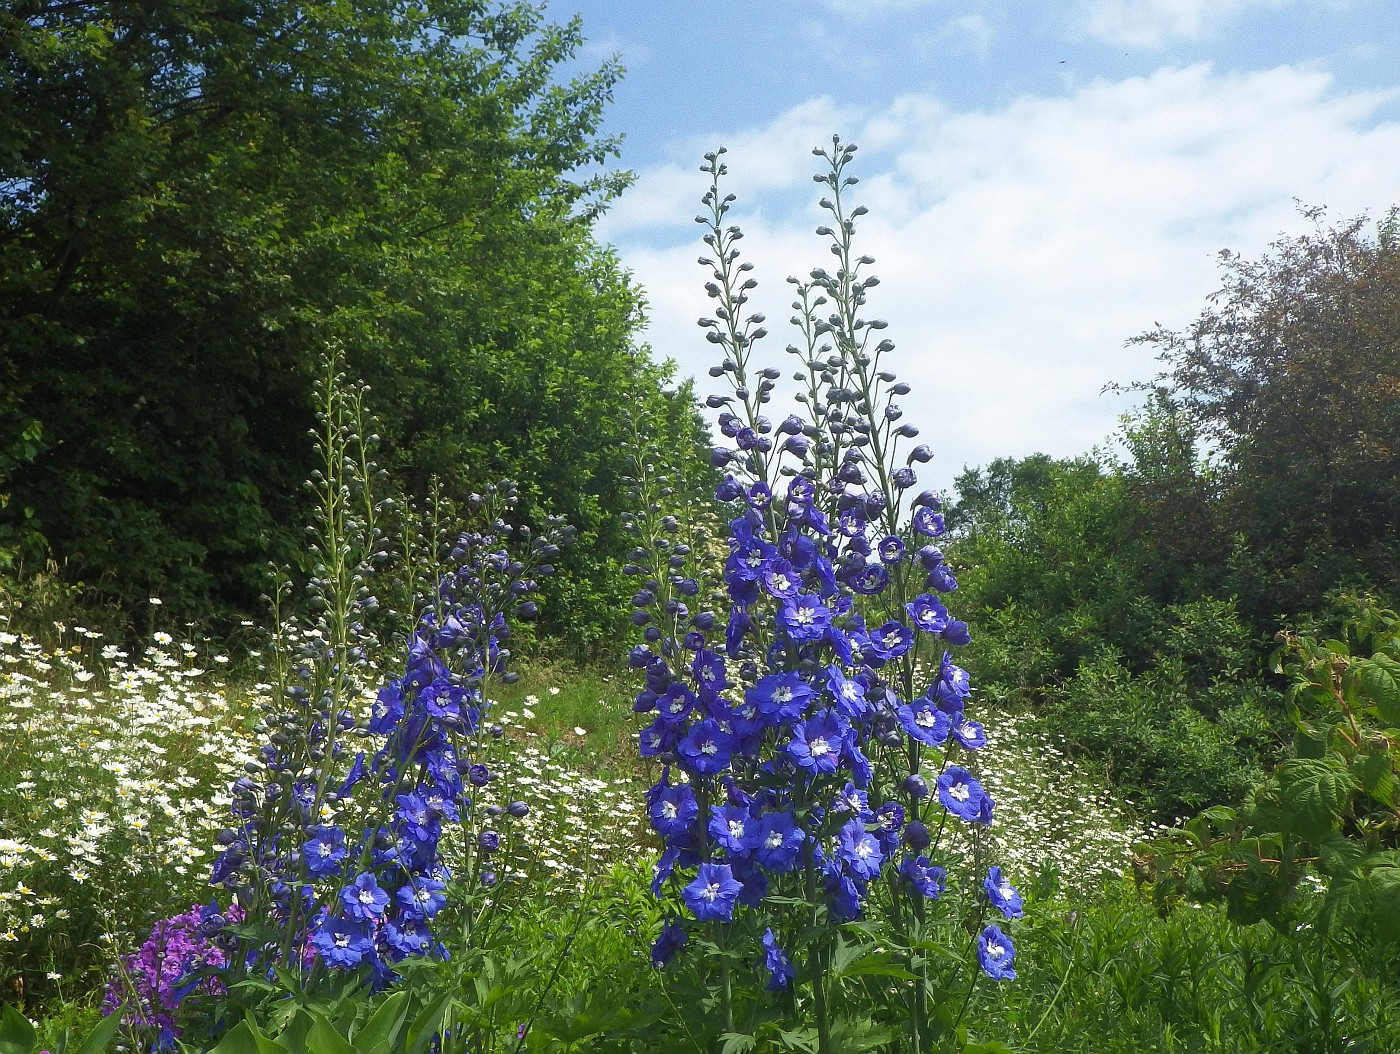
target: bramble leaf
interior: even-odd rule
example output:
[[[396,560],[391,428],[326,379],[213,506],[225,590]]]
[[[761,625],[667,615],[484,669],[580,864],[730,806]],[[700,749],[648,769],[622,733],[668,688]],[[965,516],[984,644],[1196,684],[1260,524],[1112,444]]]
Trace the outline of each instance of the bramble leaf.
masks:
[[[1360,682],[1370,700],[1375,704],[1383,722],[1390,726],[1400,727],[1400,663],[1386,655],[1378,655],[1368,660],[1356,660],[1356,666]]]
[[[1298,758],[1281,764],[1276,771],[1280,793],[1280,804],[1284,828],[1310,841],[1320,841],[1336,826],[1357,788],[1356,781],[1349,771],[1331,759],[1308,759]]]

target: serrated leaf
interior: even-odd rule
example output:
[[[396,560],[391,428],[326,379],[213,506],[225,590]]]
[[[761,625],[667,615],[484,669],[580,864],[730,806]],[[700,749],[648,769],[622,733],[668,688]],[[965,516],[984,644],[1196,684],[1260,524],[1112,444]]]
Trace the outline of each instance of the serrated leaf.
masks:
[[[747,1054],[755,1049],[757,1038],[751,1035],[734,1033],[725,1033],[720,1036],[721,1044],[721,1054]]]
[[[1391,727],[1400,727],[1400,663],[1386,655],[1378,655],[1368,660],[1357,660],[1356,666],[1361,684],[1366,694],[1375,705],[1383,722]]]
[[[863,1054],[886,1046],[894,1040],[894,1034],[889,1028],[868,1019],[839,1019],[833,1023],[831,1034],[831,1046],[834,1054]]]
[[[1281,799],[1279,803],[1284,828],[1310,841],[1319,841],[1332,831],[1358,787],[1349,771],[1328,760],[1299,759],[1284,762],[1276,770]]]
[[[28,1018],[13,1006],[5,1002],[0,1013],[0,1054],[32,1054],[35,1042],[35,1030]]]
[[[815,1029],[791,1030],[779,1029],[778,1034],[779,1040],[787,1050],[803,1051],[812,1054],[818,1050],[819,1037]]]
[[[1371,898],[1370,909],[1370,924],[1368,928],[1373,936],[1392,944],[1400,944],[1400,867],[1385,866],[1374,868],[1368,875]]]
[[[1391,808],[1395,807],[1395,797],[1397,786],[1393,757],[1388,750],[1377,750],[1357,757],[1353,762],[1353,770],[1362,788],[1379,804]]]

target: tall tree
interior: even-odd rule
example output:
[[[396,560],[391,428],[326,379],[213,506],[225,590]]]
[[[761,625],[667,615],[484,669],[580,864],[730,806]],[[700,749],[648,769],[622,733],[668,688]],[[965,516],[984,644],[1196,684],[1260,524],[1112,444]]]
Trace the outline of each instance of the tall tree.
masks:
[[[389,467],[410,488],[433,472],[463,491],[499,473],[520,476],[528,494],[603,536],[614,530],[608,501],[622,469],[614,442],[635,399],[659,399],[663,374],[632,341],[641,302],[616,260],[591,240],[591,222],[626,180],[603,170],[616,145],[596,130],[619,70],[614,63],[567,81],[559,76],[582,42],[580,24],[547,25],[538,4],[452,0],[17,0],[0,11],[0,453],[19,449],[22,435],[40,436],[32,461],[12,457],[6,518],[28,509],[59,559],[104,596],[128,603],[156,591],[187,611],[255,603],[263,560],[295,547],[300,482],[309,468],[310,384],[324,343],[337,341],[351,370],[371,383]]]
[[[1169,367],[1159,383],[1217,449],[1222,471],[1222,520],[1239,531],[1240,571],[1231,584],[1260,621],[1312,607],[1319,594],[1351,576],[1400,596],[1400,302],[1400,215],[1393,211],[1375,227],[1364,218],[1328,227],[1320,210],[1308,210],[1314,231],[1277,242],[1270,253],[1254,261],[1223,252],[1224,285],[1190,329],[1181,333],[1159,330],[1139,339],[1158,348]]]

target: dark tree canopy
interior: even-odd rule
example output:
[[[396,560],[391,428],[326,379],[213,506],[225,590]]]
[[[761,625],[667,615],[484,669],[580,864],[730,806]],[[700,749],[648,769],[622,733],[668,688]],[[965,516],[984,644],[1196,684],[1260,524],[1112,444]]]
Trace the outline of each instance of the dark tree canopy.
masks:
[[[1259,617],[1309,608],[1320,593],[1351,577],[1400,595],[1400,326],[1400,217],[1393,210],[1379,226],[1362,219],[1325,227],[1321,210],[1308,210],[1315,229],[1307,235],[1281,240],[1259,261],[1222,253],[1225,284],[1188,332],[1153,332],[1139,339],[1158,348],[1170,368],[1161,380],[1162,396],[1181,409],[1219,453],[1221,516],[1250,554],[1256,587],[1247,598]],[[1251,592],[1248,582],[1240,581],[1241,596]]]
[[[462,492],[501,474],[517,477],[532,503],[572,517],[587,539],[614,539],[620,435],[635,404],[659,399],[664,374],[633,343],[641,301],[616,259],[593,243],[590,222],[626,180],[602,173],[616,145],[596,132],[619,69],[559,79],[581,40],[579,25],[549,26],[535,3],[379,0],[17,0],[0,11],[0,473],[6,495],[0,546],[38,528],[55,558],[104,597],[127,603],[156,592],[189,611],[256,605],[264,562],[296,547],[301,483],[310,469],[311,382],[328,341],[342,347],[350,372],[370,383],[391,474],[412,491],[434,473]],[[596,592],[602,562],[581,572]]]

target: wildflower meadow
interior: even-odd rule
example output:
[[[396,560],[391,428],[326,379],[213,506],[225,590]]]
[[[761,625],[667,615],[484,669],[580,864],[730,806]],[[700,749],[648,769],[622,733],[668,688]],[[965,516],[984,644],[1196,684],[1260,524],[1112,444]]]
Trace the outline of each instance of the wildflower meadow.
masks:
[[[243,626],[237,648],[148,604],[150,630],[100,631],[71,620],[34,625],[33,606],[11,599],[0,616],[0,1052],[603,1052],[981,1054],[1040,1051],[1385,1052],[1400,1046],[1395,764],[1400,704],[1400,619],[1362,598],[1332,638],[1288,634],[1276,657],[1296,733],[1291,754],[1253,779],[1244,798],[1191,816],[1154,816],[1131,804],[1110,758],[1088,752],[1073,720],[980,682],[977,611],[991,572],[971,560],[954,501],[918,480],[938,448],[939,422],[913,422],[898,349],[879,316],[874,260],[862,252],[858,149],[837,137],[813,151],[823,219],[812,248],[826,264],[788,282],[793,328],[779,337],[752,304],[759,279],[744,253],[723,149],[705,156],[701,264],[717,433],[709,448],[664,443],[663,405],[636,408],[617,495],[624,531],[606,655],[582,663],[551,647],[542,619],[568,626],[571,586],[551,586],[563,565],[597,541],[561,516],[536,514],[541,495],[504,479],[417,503],[385,492],[381,445],[367,390],[332,345],[316,385],[318,466],[307,487],[310,529],[295,561],[269,577],[267,621]]]

